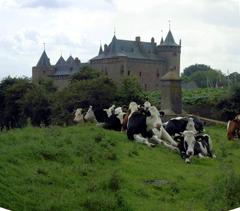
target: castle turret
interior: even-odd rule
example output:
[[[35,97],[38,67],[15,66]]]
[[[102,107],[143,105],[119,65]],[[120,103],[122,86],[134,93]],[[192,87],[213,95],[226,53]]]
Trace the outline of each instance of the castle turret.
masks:
[[[50,60],[47,55],[45,49],[44,50],[36,66],[32,68],[32,80],[34,81],[38,81],[39,79],[47,76],[48,72],[52,70],[52,67],[50,63]]]
[[[99,54],[97,55],[102,55],[103,53],[102,45],[100,45]]]
[[[163,74],[165,74],[169,71],[173,71],[177,73],[178,76],[180,76],[180,59],[181,49],[181,45],[176,44],[176,43],[172,34],[171,30],[170,29],[164,41],[162,39],[160,44],[158,47],[158,51],[160,56],[166,59],[167,63],[167,66],[166,73]]]

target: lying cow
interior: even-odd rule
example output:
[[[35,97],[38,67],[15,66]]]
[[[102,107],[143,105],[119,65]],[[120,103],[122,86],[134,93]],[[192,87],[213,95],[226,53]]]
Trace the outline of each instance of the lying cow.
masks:
[[[216,156],[213,154],[212,143],[210,136],[206,134],[200,135],[194,135],[196,134],[192,131],[185,131],[184,130],[183,135],[174,137],[174,140],[178,142],[178,147],[181,157],[186,161],[184,162],[189,163],[190,161],[190,157],[194,155],[198,155],[200,157],[209,157],[213,158]]]
[[[73,121],[77,123],[85,122],[84,121],[84,117],[83,110],[82,108],[77,108],[75,112],[75,116]]]
[[[107,129],[110,129],[120,131],[122,126],[123,116],[124,114],[118,108],[117,112],[119,113],[115,114],[115,106],[112,106],[108,109],[93,109],[92,106],[90,106],[85,116],[84,117],[85,121],[98,123],[97,124],[102,126]]]
[[[188,122],[188,118],[181,117],[177,117],[169,120],[168,122],[164,123],[164,126],[167,132],[172,136],[174,136],[176,134],[181,134],[184,130],[185,132]],[[199,133],[203,131],[204,129],[203,130],[204,125],[202,121],[197,118],[193,117],[192,117],[193,119],[195,130]]]
[[[159,113],[155,106],[150,106],[147,110],[135,111],[132,113],[128,121],[127,130],[127,135],[130,140],[135,140],[138,142],[143,143],[149,146],[153,146],[155,145],[150,142],[153,141],[158,144],[162,144],[167,147],[173,149],[172,146],[173,145],[177,146],[177,144],[172,138],[165,130],[162,126],[162,122],[159,116]]]
[[[236,118],[230,121],[228,121],[227,128],[227,136],[229,140],[233,140],[237,138],[240,138],[240,115],[238,115],[235,117]]]

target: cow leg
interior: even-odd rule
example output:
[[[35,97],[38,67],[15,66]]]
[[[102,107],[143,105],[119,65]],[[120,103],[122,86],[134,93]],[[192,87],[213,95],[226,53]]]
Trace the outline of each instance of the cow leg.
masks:
[[[174,141],[172,137],[168,134],[166,130],[162,127],[161,129],[162,131],[162,137],[160,137],[164,140],[169,141],[167,142],[172,143],[170,144],[176,147],[178,146],[177,142]]]
[[[201,153],[198,153],[204,155],[206,156],[208,153],[207,149],[205,148],[201,142],[198,143],[200,147]]]
[[[150,147],[151,147],[155,145],[150,143],[149,144],[148,139],[145,138],[138,134],[134,134],[134,138],[136,141],[136,142],[145,144]]]
[[[179,149],[178,148],[167,143],[166,142],[155,135],[151,138],[154,142],[155,141],[159,144],[161,144],[170,149],[175,151],[179,152]]]

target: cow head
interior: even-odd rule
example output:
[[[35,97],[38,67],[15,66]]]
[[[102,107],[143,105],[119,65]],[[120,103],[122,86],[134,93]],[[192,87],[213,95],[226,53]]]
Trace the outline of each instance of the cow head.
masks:
[[[148,101],[146,101],[143,106],[144,110],[148,110],[151,106],[151,103]]]
[[[240,114],[238,114],[237,116],[236,114],[235,120],[240,121]]]
[[[136,102],[130,102],[129,107],[129,109],[131,112],[132,113],[138,110],[138,106]]]
[[[89,105],[89,108],[84,117],[85,120],[88,121],[96,121],[96,116],[95,118],[94,112],[91,105],[90,107]]]
[[[83,120],[83,109],[82,108],[78,108],[77,110],[76,108],[74,120],[72,121],[77,122],[81,122],[79,121]]]
[[[186,150],[186,154],[189,156],[194,155],[194,146],[196,142],[195,135],[194,137],[195,133],[192,131],[187,131],[187,130],[183,132],[184,140],[184,145]]]
[[[114,115],[115,105],[113,105],[107,109],[103,109],[107,114],[108,117],[110,117],[113,113]]]

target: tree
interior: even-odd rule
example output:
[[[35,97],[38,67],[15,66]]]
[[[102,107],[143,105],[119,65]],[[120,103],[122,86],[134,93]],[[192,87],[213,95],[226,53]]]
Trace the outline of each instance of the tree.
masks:
[[[8,77],[1,82],[0,87],[0,95],[1,101],[0,105],[1,119],[1,130],[4,127],[8,129],[11,128],[22,127],[26,125],[27,121],[27,117],[24,111],[23,99],[26,92],[32,88],[32,84],[28,78],[12,78]]]
[[[33,126],[39,126],[42,124],[48,126],[51,122],[52,105],[50,99],[49,95],[46,94],[46,90],[42,90],[44,89],[39,85],[35,85],[31,90],[28,90],[24,97],[24,110],[25,114],[29,117]]]
[[[113,103],[116,98],[117,88],[115,84],[112,80],[101,74],[95,74],[95,70],[90,70],[89,73],[86,69],[83,78],[80,74],[79,80],[75,79],[71,81],[70,85],[56,95],[54,109],[54,119],[53,121],[57,124],[68,124],[66,125],[72,124],[73,114],[74,110],[79,107],[86,109],[91,105],[95,108],[104,108],[108,107]],[[90,75],[89,77],[88,72]]]
[[[119,104],[123,104],[127,105],[132,101],[134,101],[138,103],[143,103],[144,101],[145,96],[143,91],[141,87],[137,78],[133,77],[130,77],[123,79],[121,84],[119,85],[118,90],[118,96],[117,100]]]
[[[207,71],[213,68],[210,68],[212,67],[202,64],[194,64],[196,65],[191,65],[188,67],[184,69],[183,74],[183,75],[188,76],[189,76],[196,72],[202,72]]]
[[[225,121],[232,119],[238,114],[240,113],[240,85],[236,85],[231,87],[228,94],[224,99],[220,100],[220,101],[217,106],[221,109],[222,113],[222,119],[227,120]]]
[[[71,79],[71,82],[85,80],[89,80],[97,78],[104,75],[101,72],[91,68],[92,67],[86,66],[84,67],[78,72],[74,74],[73,75]]]

